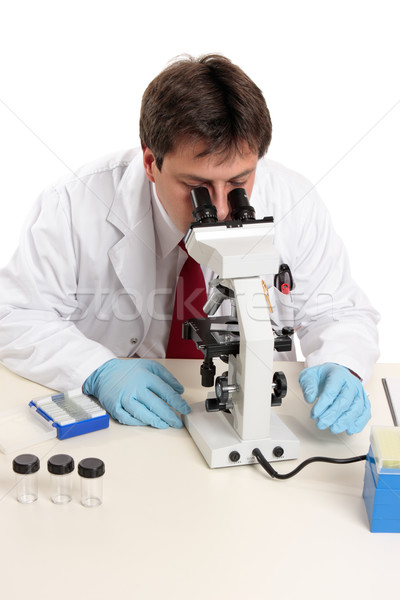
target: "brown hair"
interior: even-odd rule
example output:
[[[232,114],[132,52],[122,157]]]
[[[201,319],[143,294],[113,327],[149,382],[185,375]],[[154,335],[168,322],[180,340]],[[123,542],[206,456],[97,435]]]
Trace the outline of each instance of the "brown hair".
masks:
[[[141,143],[149,148],[155,155],[157,167],[161,169],[164,156],[175,149],[178,143],[188,139],[194,142],[205,142],[207,148],[198,156],[204,156],[212,153],[221,154],[222,160],[239,151],[245,141],[252,152],[257,153],[260,158],[267,150],[271,140],[272,126],[269,112],[262,92],[248,76],[228,59],[222,55],[209,54],[196,59],[189,56],[181,57],[166,68],[150,83],[143,95],[140,120],[140,133]]]

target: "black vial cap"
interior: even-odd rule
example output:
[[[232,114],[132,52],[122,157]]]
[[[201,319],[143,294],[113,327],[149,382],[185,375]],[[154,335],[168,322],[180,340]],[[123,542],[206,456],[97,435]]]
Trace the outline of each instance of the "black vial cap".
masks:
[[[53,455],[47,462],[48,471],[53,474],[60,475],[68,474],[73,471],[75,466],[73,458],[71,456],[64,454]]]
[[[97,458],[87,458],[80,461],[78,465],[78,474],[83,477],[88,478],[96,478],[102,476],[105,472],[105,465],[103,461]]]
[[[32,454],[23,454],[15,457],[12,464],[13,468],[13,471],[20,474],[32,474],[40,470],[40,461],[38,457]]]

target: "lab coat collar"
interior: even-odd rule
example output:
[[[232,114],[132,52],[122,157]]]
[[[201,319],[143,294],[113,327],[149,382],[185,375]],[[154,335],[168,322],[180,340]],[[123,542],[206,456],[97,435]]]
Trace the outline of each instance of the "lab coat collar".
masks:
[[[155,184],[151,183],[151,195],[156,241],[156,249],[161,258],[165,258],[178,246],[179,242],[183,239],[184,235],[175,225],[167,213],[157,195]]]
[[[156,286],[156,254],[154,225],[152,212],[150,184],[145,175],[140,151],[127,168],[118,186],[115,197],[108,214],[107,220],[119,229],[125,236],[110,249],[108,254],[115,271],[125,290],[139,310],[143,323],[145,336],[149,328],[153,311],[152,300],[154,296],[153,292]]]
[[[117,188],[116,193],[108,214],[107,220],[117,227],[126,236],[136,228],[141,220],[151,208],[151,200],[150,183],[147,179],[144,170],[141,152],[138,152],[133,158],[121,179]]]

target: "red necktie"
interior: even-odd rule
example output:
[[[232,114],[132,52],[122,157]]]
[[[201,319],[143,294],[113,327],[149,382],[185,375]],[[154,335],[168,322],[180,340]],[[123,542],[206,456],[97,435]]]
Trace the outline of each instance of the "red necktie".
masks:
[[[192,340],[186,340],[182,339],[182,323],[188,319],[195,318],[204,318],[206,316],[202,309],[207,299],[204,277],[200,266],[189,254],[181,270],[177,283],[174,308],[166,354],[166,358],[203,358],[203,353],[198,349]],[[186,251],[183,241],[178,245]]]

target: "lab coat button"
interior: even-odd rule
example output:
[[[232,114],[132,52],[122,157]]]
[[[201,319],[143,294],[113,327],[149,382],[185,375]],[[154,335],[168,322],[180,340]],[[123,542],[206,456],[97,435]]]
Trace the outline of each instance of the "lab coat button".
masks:
[[[130,341],[131,344],[136,344],[138,340],[137,338],[131,338]]]

